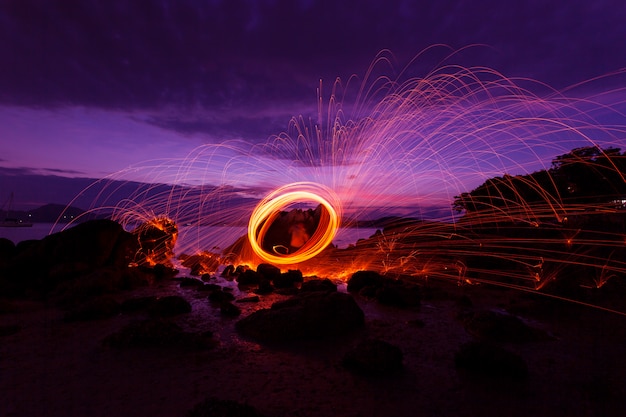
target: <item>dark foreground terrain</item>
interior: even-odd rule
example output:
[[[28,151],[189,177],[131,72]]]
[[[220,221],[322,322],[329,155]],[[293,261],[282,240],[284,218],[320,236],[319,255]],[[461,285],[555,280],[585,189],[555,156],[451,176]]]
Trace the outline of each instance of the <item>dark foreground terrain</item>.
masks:
[[[72,236],[74,257],[65,256],[56,237],[4,257],[0,314],[0,416],[276,416],[626,416],[626,316],[529,292],[484,285],[458,286],[456,282],[403,282],[367,272],[357,273],[344,282],[302,276],[293,271],[282,274],[268,265],[233,274],[193,276],[164,268],[128,269],[122,243],[127,237],[114,225],[103,223],[89,228],[88,236],[106,236],[86,251],[77,235]]]

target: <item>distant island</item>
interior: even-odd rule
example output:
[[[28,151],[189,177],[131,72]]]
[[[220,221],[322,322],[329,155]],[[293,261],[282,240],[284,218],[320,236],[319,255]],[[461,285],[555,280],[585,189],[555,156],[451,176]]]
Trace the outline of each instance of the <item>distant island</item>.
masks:
[[[60,204],[47,204],[32,210],[24,211],[15,210],[10,213],[11,217],[23,222],[44,223],[53,223],[57,222],[62,223],[68,223],[79,217],[84,216],[85,220],[92,219],[97,216],[85,216],[86,211],[79,208]]]

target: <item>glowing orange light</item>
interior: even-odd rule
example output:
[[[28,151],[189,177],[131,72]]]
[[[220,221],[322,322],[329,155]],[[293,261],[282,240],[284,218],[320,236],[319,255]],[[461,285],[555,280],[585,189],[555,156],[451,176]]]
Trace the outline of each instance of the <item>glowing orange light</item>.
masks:
[[[340,225],[341,213],[341,207],[338,197],[328,188],[317,183],[297,182],[282,187],[271,193],[257,205],[252,214],[248,226],[248,238],[255,254],[265,261],[270,263],[286,265],[299,263],[314,257],[323,251],[333,240]],[[325,208],[319,221],[317,228],[311,237],[304,242],[295,252],[277,255],[266,251],[261,246],[266,233],[274,220],[282,209],[291,204],[303,201],[312,201],[321,205]]]

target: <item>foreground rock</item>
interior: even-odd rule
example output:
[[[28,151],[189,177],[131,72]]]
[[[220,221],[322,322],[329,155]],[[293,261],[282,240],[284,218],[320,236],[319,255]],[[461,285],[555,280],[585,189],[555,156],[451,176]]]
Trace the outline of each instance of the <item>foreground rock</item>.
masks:
[[[143,321],[132,323],[126,326],[119,331],[105,338],[103,344],[110,347],[122,349],[125,348],[174,348],[207,349],[213,347],[215,343],[210,332],[201,333],[201,334],[185,332],[182,328],[174,323],[169,322],[159,319],[149,319]]]
[[[214,398],[208,398],[197,405],[184,416],[187,417],[264,417],[256,409],[249,405],[229,400],[221,400]]]
[[[154,301],[149,308],[149,313],[155,317],[170,317],[191,312],[192,308],[190,303],[180,296],[172,295],[159,298]]]
[[[369,339],[361,342],[354,348],[346,353],[343,360],[343,364],[349,369],[358,373],[369,375],[382,375],[394,373],[400,371],[403,366],[403,355],[401,350],[396,346],[381,340],[373,339]]]
[[[528,368],[524,359],[520,356],[502,347],[485,342],[479,341],[475,341],[463,345],[455,355],[455,365],[457,370],[461,370],[473,375],[477,375],[498,378],[504,378],[514,380],[525,380],[528,376]]]
[[[121,270],[126,269],[133,258],[138,248],[137,239],[123,229],[121,225],[111,220],[91,220],[77,225],[67,230],[50,235],[40,240],[21,242],[12,253],[9,249],[3,250],[4,256],[0,273],[5,294],[21,295],[48,293],[60,283],[93,273],[101,268]]]
[[[374,271],[363,270],[354,273],[347,283],[347,290],[352,293],[357,293],[365,297],[374,298],[381,304],[403,308],[420,306],[421,298],[420,288],[416,285],[404,282],[405,281],[385,277]]]
[[[337,336],[356,330],[364,324],[364,314],[353,298],[348,294],[336,292],[313,292],[306,294],[302,294],[280,302],[274,303],[271,308],[257,311],[237,322],[236,329],[243,335],[264,342],[279,342],[301,340],[307,340]]]
[[[506,343],[521,343],[552,340],[552,338],[544,331],[530,326],[518,317],[507,313],[489,310],[480,310],[478,311],[465,313],[462,317],[463,324],[467,332],[477,339],[486,341]]]

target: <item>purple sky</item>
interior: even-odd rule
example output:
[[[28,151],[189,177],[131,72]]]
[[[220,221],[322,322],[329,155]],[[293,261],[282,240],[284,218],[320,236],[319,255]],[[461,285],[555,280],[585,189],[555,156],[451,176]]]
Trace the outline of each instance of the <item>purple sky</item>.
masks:
[[[329,87],[337,76],[346,81],[352,74],[363,75],[379,50],[390,49],[400,69],[422,50],[434,44],[446,44],[455,49],[474,44],[485,44],[460,54],[455,63],[491,67],[508,77],[529,77],[560,90],[588,79],[626,68],[626,7],[623,0],[534,0],[511,2],[499,0],[441,0],[437,1],[377,0],[340,1],[330,0],[166,0],[152,2],[119,0],[4,0],[0,2],[0,170],[4,183],[0,183],[0,199],[5,200],[11,185],[4,174],[31,174],[99,178],[154,159],[184,158],[198,146],[235,139],[258,144],[285,130],[291,116],[314,116],[320,78]],[[430,54],[412,66],[417,74],[430,70],[442,54]],[[595,83],[593,88],[608,90],[623,87],[611,80]],[[124,179],[146,180],[130,170]]]

